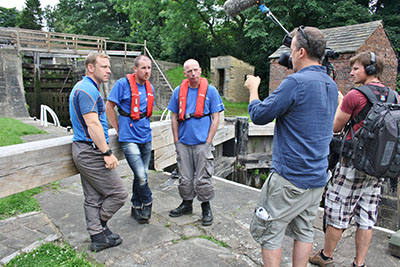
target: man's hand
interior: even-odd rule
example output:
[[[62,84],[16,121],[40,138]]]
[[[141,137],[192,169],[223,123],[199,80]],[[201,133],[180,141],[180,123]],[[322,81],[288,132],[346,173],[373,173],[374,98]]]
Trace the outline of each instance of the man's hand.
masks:
[[[104,156],[105,166],[105,167],[109,169],[113,169],[117,167],[119,164],[119,162],[117,158],[112,154],[109,156]]]
[[[261,80],[259,76],[256,77],[252,75],[247,75],[247,78],[244,85],[247,89],[248,88],[250,94],[249,103],[256,99],[259,99],[258,92],[258,90]]]

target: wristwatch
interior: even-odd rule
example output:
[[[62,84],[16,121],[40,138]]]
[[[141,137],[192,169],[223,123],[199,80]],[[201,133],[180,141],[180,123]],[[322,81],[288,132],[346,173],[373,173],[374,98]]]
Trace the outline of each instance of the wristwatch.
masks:
[[[104,156],[111,156],[112,155],[112,151],[113,150],[109,149],[101,154]]]

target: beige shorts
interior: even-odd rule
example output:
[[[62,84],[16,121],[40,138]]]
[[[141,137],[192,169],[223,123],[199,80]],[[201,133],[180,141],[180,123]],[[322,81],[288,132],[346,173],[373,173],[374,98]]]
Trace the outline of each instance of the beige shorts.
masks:
[[[260,195],[257,208],[262,206],[270,216],[267,220],[262,219],[254,213],[250,229],[253,238],[265,249],[279,249],[285,234],[296,240],[312,244],[314,232],[313,227],[313,222],[316,216],[321,199],[324,187],[305,189],[299,188],[286,179],[276,173],[271,172],[264,184]]]

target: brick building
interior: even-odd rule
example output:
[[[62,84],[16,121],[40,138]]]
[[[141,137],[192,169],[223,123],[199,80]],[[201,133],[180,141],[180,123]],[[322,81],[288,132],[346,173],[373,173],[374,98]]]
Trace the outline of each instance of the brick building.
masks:
[[[371,22],[347,26],[324,29],[321,30],[327,41],[327,46],[340,54],[339,59],[329,59],[336,71],[336,80],[339,90],[345,94],[353,85],[350,74],[351,68],[349,64],[349,59],[356,54],[366,51],[372,51],[378,55],[383,56],[385,60],[384,74],[381,79],[384,84],[394,89],[396,88],[396,81],[398,61],[392,45],[383,27],[382,21]],[[270,68],[270,78],[269,87],[271,92],[277,88],[282,80],[293,71],[278,64],[279,56],[286,51],[291,52],[288,48],[282,46],[269,57],[271,63]]]

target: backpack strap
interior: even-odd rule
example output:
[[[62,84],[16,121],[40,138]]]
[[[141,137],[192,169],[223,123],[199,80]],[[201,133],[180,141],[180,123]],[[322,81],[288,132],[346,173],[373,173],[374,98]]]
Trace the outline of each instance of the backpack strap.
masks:
[[[355,88],[356,87],[351,88],[351,90],[353,89],[357,90],[363,94],[367,99],[368,101],[366,105],[364,107],[351,121],[351,125],[353,126],[359,123],[364,120],[369,111],[373,105],[374,104],[379,102],[390,103],[398,103],[398,97],[397,93],[388,87],[384,87],[381,89],[386,90],[387,90],[387,95],[385,99],[383,100],[380,98],[384,95],[382,93],[377,95],[374,91],[375,86],[369,85],[365,85]]]

